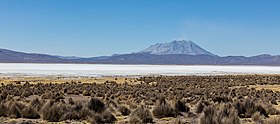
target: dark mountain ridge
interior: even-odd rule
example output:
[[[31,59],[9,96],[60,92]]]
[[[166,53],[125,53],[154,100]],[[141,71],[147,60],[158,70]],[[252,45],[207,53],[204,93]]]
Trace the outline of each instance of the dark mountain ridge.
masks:
[[[173,41],[168,43],[158,44],[153,45],[148,48],[141,51],[129,54],[115,54],[111,56],[104,56],[88,58],[75,57],[71,57],[56,56],[44,54],[28,53],[18,52],[10,50],[4,49],[0,49],[0,62],[3,63],[82,63],[105,64],[155,64],[190,65],[263,65],[280,66],[280,55],[273,56],[268,54],[259,55],[250,57],[240,56],[229,56],[221,57],[214,54],[203,49],[191,41]]]
[[[133,54],[125,54],[116,56],[112,56],[105,59],[99,59],[91,58],[83,59],[83,62],[88,63],[110,64],[164,64],[185,65],[271,65],[275,66],[280,65],[280,56],[265,56],[267,57],[259,56],[248,57],[240,56],[231,56],[223,57],[207,55],[195,55],[175,54],[163,55],[145,54],[135,53]]]
[[[69,62],[65,59],[63,59],[53,56],[44,54],[30,53],[17,52],[15,51],[4,49],[0,49],[0,62],[5,63],[58,63]]]

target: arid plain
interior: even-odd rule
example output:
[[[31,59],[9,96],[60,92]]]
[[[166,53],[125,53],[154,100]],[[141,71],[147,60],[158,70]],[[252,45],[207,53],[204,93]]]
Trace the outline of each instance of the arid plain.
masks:
[[[128,77],[81,77],[53,76],[49,77],[23,76],[2,76],[0,80],[2,84],[0,88],[1,94],[0,101],[1,99],[0,109],[1,123],[89,123],[93,124],[98,123],[117,123],[121,124],[128,123],[159,123],[190,124],[194,123],[205,124],[248,124],[261,123],[268,124],[279,123],[280,119],[279,103],[280,91],[280,75],[217,75],[208,76],[150,76]]]

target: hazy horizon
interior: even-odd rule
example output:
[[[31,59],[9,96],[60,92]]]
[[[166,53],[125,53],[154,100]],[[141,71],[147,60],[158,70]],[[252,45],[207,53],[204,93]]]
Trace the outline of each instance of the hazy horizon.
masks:
[[[156,43],[165,43],[177,39],[191,40],[203,48],[211,52],[220,56],[252,56],[262,54],[266,54],[279,55],[280,17],[279,12],[280,1],[275,0],[267,1],[243,0],[229,1],[216,0],[210,1],[199,1],[191,0],[185,1],[181,0],[169,1],[154,0],[132,1],[125,0],[107,1],[94,1],[86,0],[82,1],[70,0],[63,0],[57,1],[53,0],[45,1],[28,0],[24,1],[16,0],[10,0],[8,1],[0,1],[0,48],[24,52],[66,56],[72,56],[89,57],[136,52],[146,48]]]

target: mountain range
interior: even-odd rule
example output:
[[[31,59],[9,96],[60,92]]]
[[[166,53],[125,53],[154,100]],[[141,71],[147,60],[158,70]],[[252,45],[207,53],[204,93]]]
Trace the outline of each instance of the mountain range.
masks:
[[[84,63],[107,64],[160,64],[197,65],[269,65],[280,66],[280,56],[278,55],[274,56],[266,54],[255,56],[250,57],[240,56],[231,56],[221,57],[210,52],[204,49],[191,41],[179,40],[175,40],[167,43],[158,43],[138,52],[135,52],[127,54],[115,54],[111,56],[105,56],[86,58],[71,56],[58,56],[43,54],[18,52],[10,50],[4,49],[0,49],[0,62],[3,63]]]

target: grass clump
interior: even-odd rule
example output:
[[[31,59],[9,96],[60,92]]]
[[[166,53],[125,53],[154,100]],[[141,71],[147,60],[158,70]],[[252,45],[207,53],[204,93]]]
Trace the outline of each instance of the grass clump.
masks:
[[[189,112],[190,108],[184,104],[181,100],[177,100],[175,104],[175,110],[178,112]]]
[[[61,117],[62,117],[64,113],[63,110],[63,106],[59,105],[61,104],[54,103],[53,101],[49,101],[43,106],[42,111],[42,118],[45,120],[52,122],[59,122]]]
[[[252,115],[252,119],[255,123],[259,124],[257,123],[261,123],[262,119],[262,117],[260,113],[261,112],[256,112]]]
[[[16,102],[11,102],[10,104],[9,102],[8,112],[7,110],[7,115],[12,118],[21,118],[21,111],[24,107],[25,106],[20,103]]]
[[[4,104],[2,101],[0,104],[0,116],[6,117],[7,116],[6,113],[8,110],[8,109]]]
[[[146,123],[153,123],[153,118],[151,112],[143,106],[142,106],[140,107],[139,107],[131,113],[129,120],[129,123],[133,124]]]
[[[155,107],[152,112],[154,116],[158,118],[171,117],[176,117],[177,115],[177,113],[174,108],[173,108],[166,102],[164,98],[161,98],[158,102],[158,103]]]
[[[105,109],[105,104],[100,100],[96,98],[91,98],[88,104],[88,108],[93,111],[98,113],[102,113]]]
[[[36,119],[40,118],[40,116],[36,110],[32,107],[30,106],[26,106],[21,112],[22,117],[25,118],[32,119]]]
[[[254,113],[256,112],[260,112],[260,114],[266,116],[264,117],[269,117],[267,112],[265,108],[260,104],[259,103],[258,101],[254,100],[248,98],[243,101],[239,101],[235,103],[235,108],[237,109],[239,117],[244,118],[251,118]]]
[[[221,103],[223,104],[211,105],[207,107],[206,107],[203,113],[203,115],[200,119],[200,124],[240,124],[240,120],[235,109],[234,108],[231,104],[227,104]]]
[[[130,109],[129,109],[125,106],[120,106],[118,107],[119,113],[120,111],[122,115],[125,116],[129,115],[131,113]]]
[[[262,124],[280,124],[280,117],[273,117],[271,118],[270,118],[263,122],[265,123]]]
[[[99,112],[99,114],[95,113],[89,118],[89,122],[92,124],[96,124],[107,123],[113,123],[117,120],[114,115],[110,112],[108,111],[106,111],[100,114]]]

